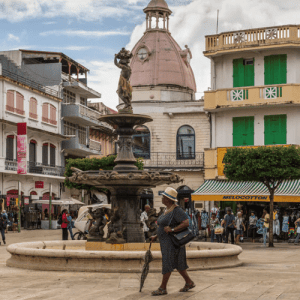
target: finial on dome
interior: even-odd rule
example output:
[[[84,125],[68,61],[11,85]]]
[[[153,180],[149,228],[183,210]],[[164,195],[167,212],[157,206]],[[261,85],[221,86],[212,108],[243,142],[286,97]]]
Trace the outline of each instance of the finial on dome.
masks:
[[[165,0],[151,0],[147,7],[144,9],[144,13],[146,13],[146,30],[157,30],[157,29],[169,31],[169,17],[172,13],[173,12],[169,9],[168,5]],[[163,23],[159,24],[160,19],[162,19]],[[156,23],[152,21],[153,17],[155,19]]]

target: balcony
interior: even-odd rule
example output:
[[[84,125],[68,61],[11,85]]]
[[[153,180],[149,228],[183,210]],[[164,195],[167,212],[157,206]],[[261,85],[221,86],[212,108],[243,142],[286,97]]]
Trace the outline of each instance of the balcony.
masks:
[[[62,82],[63,88],[64,88],[74,93],[86,98],[101,98],[101,94],[94,90],[90,88],[85,84],[82,81],[78,80],[78,81],[72,77],[70,78],[68,74],[64,73],[62,73],[63,84]]]
[[[151,168],[166,169],[203,169],[204,167],[204,152],[194,153],[186,153],[179,155],[175,152],[169,153],[151,152],[150,159],[144,158],[144,168],[147,169]],[[137,158],[142,156],[136,155]]]
[[[282,47],[287,45],[296,46],[300,47],[300,25],[288,25],[286,26],[281,26],[261,28],[239,31],[226,32],[224,33],[206,36],[205,38],[206,42],[206,47],[204,53],[205,56],[211,56],[229,53],[235,51],[248,50],[250,49],[254,51],[263,47],[267,49],[274,49],[274,46]]]
[[[100,142],[90,139],[89,149],[97,151],[101,151],[101,142]]]
[[[269,104],[275,105],[284,104],[300,104],[300,99],[298,96],[300,92],[300,84],[284,84],[280,85],[261,86],[251,87],[236,88],[226,89],[222,89],[211,91],[206,91],[204,98],[204,107],[206,111],[212,111],[217,109],[219,110],[236,107],[259,106]]]
[[[27,172],[31,174],[38,174],[52,176],[57,176],[62,177],[64,176],[65,168],[60,166],[47,166],[40,164],[42,163],[31,162],[27,162]],[[10,171],[17,171],[17,161],[15,160],[5,160],[5,170]]]
[[[113,128],[107,124],[99,121],[98,120],[102,115],[101,113],[95,110],[83,105],[79,104],[62,104],[62,116],[64,120],[69,122],[78,124],[84,126],[98,126],[105,127],[111,131]]]
[[[100,149],[91,148],[91,145],[87,146],[86,143],[86,138],[83,140],[80,136],[80,138],[76,136],[74,137],[73,137],[69,140],[62,141],[62,148],[64,149],[64,153],[68,155],[70,155],[78,157],[85,157],[91,155],[101,155]],[[94,144],[93,142],[93,146],[97,146]]]

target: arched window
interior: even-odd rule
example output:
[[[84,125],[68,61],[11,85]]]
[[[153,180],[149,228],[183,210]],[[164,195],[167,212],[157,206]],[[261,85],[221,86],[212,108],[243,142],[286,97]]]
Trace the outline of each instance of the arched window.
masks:
[[[7,99],[6,110],[12,112],[16,113],[20,115],[24,115],[25,114],[24,107],[24,96],[18,92],[12,90],[8,90],[7,93]]]
[[[150,133],[149,129],[145,126],[138,126],[135,128],[135,132],[133,136],[133,152],[136,158],[140,157],[146,159],[150,159],[150,152],[151,152],[150,148],[151,140]]]
[[[56,163],[56,146],[52,144],[46,143],[44,143],[42,149],[42,163],[44,166],[48,166],[49,165],[55,167]]]
[[[187,125],[180,127],[177,134],[177,159],[195,159],[195,133],[193,128]]]
[[[15,136],[13,135],[8,135],[6,139],[6,160],[13,161],[17,156],[17,140]],[[14,156],[15,153],[15,158]]]
[[[31,99],[30,97],[29,113],[29,117],[34,119],[38,119],[37,110],[37,101],[36,99],[32,97]]]
[[[57,125],[56,116],[56,107],[51,104],[47,103],[44,103],[42,107],[42,121],[46,123],[49,123],[53,125]]]
[[[31,140],[29,144],[29,160],[30,166],[35,166],[36,160],[36,146],[37,142],[35,140]]]

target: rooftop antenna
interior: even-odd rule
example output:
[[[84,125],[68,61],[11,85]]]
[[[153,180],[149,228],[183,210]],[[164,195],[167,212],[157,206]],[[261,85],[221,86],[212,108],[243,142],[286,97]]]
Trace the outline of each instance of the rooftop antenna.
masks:
[[[217,11],[217,23],[216,30],[216,34],[218,34],[218,30],[219,16],[219,8]]]

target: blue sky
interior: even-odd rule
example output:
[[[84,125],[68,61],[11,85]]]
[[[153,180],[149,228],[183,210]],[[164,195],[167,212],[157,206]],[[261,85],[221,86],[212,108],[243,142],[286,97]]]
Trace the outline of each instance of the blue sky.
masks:
[[[91,70],[88,79],[89,85],[104,95],[100,101],[113,108],[117,105],[116,87],[118,82],[119,71],[113,64],[114,54],[125,46],[130,50],[142,35],[145,29],[143,8],[147,6],[150,0],[8,0],[0,0],[0,50],[25,49],[62,52],[79,62]],[[204,35],[215,34],[217,9],[220,9],[220,20],[219,31],[225,31],[285,24],[299,24],[300,6],[299,1],[291,0],[287,2],[276,0],[167,0],[173,13],[170,23],[170,29],[173,36],[182,48],[187,43],[192,50],[193,56],[191,63],[195,74],[197,86],[197,98],[201,97],[210,85],[210,65],[209,60],[203,57],[204,45]]]

